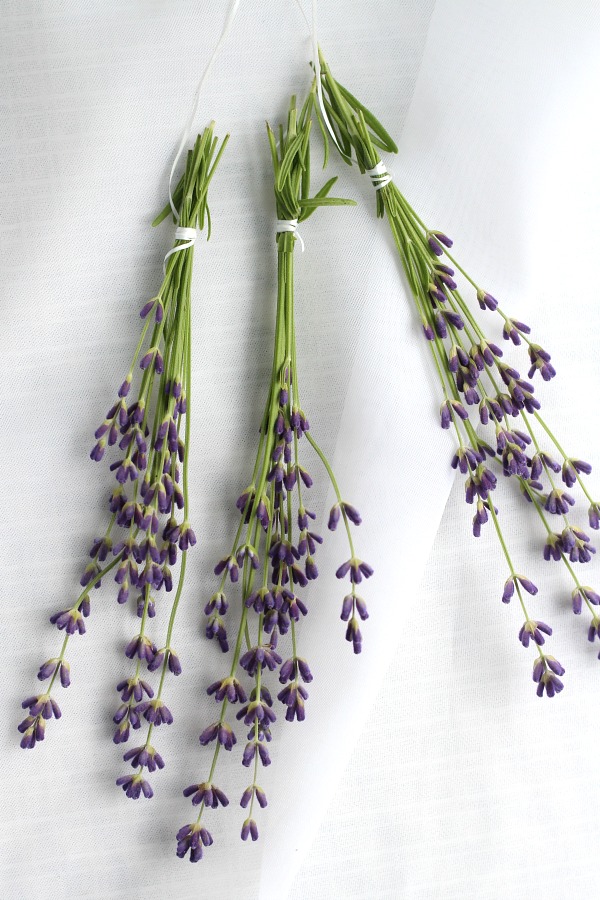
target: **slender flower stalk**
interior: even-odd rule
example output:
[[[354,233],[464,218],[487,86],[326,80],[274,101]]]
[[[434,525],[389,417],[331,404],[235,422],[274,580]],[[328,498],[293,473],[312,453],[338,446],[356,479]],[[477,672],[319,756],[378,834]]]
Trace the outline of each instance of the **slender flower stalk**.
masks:
[[[180,829],[177,836],[177,855],[196,862],[212,840],[203,823],[205,809],[228,805],[227,795],[213,783],[221,749],[231,751],[238,739],[228,718],[229,707],[239,705],[236,717],[248,731],[241,762],[251,770],[251,781],[241,797],[241,805],[247,812],[241,831],[242,840],[259,838],[255,812],[267,804],[266,794],[259,783],[259,767],[271,764],[268,748],[276,715],[267,679],[277,673],[281,688],[276,698],[284,705],[286,721],[305,720],[306,685],[314,678],[301,651],[298,623],[308,610],[299,593],[319,575],[314,555],[322,541],[311,525],[316,517],[306,504],[313,479],[304,466],[304,453],[310,447],[322,463],[337,499],[330,513],[328,527],[332,531],[342,523],[348,542],[349,559],[337,568],[337,578],[349,580],[349,590],[341,605],[347,639],[358,654],[362,639],[358,620],[367,618],[367,607],[358,593],[358,585],[373,573],[371,567],[355,555],[352,528],[362,522],[356,509],[343,498],[327,458],[313,436],[300,396],[297,364],[294,304],[294,255],[297,223],[305,222],[318,206],[348,205],[353,202],[328,196],[336,178],[329,180],[315,196],[310,196],[310,137],[314,90],[300,111],[292,98],[285,128],[276,134],[267,126],[274,171],[278,231],[277,235],[278,287],[273,363],[264,413],[260,424],[258,448],[249,484],[236,502],[241,518],[229,552],[217,564],[218,587],[206,606],[208,638],[216,638],[224,652],[229,648],[226,622],[229,604],[225,591],[227,583],[241,586],[241,602],[237,602],[238,621],[230,667],[224,675],[208,687],[208,693],[220,704],[217,718],[200,733],[201,745],[215,744],[207,778],[183,791],[199,809],[196,820]],[[279,637],[290,635],[291,653],[280,654]]]
[[[475,281],[450,253],[453,242],[444,232],[427,227],[400,191],[380,157],[380,151],[398,152],[394,141],[380,123],[347,89],[337,82],[321,54],[320,59],[323,102],[320,111],[325,142],[331,134],[343,159],[369,175],[376,193],[376,214],[388,221],[439,380],[442,401],[440,415],[442,428],[454,430],[458,446],[451,465],[465,475],[465,500],[475,507],[472,532],[478,537],[485,523],[491,522],[509,568],[502,599],[507,604],[515,595],[525,618],[518,637],[523,646],[534,646],[533,678],[539,695],[553,696],[562,689],[562,666],[542,649],[552,628],[531,618],[524,602],[524,594],[536,595],[537,587],[516,570],[492,499],[498,482],[490,465],[517,483],[525,499],[532,504],[544,528],[543,558],[562,562],[573,582],[572,607],[578,615],[585,606],[591,617],[588,635],[590,642],[600,635],[599,594],[581,582],[573,566],[589,562],[595,552],[587,532],[571,521],[571,511],[576,502],[569,489],[577,485],[586,499],[590,529],[600,528],[600,504],[592,498],[584,479],[592,470],[588,463],[567,453],[540,413],[540,404],[531,381],[537,375],[548,382],[556,375],[549,352],[531,338],[529,325],[508,314],[488,290]],[[466,293],[470,291],[481,311],[496,317],[504,340],[526,348],[528,359],[527,379],[504,360],[502,350],[481,328]],[[494,432],[486,441],[476,431],[475,421]]]
[[[139,631],[126,646],[125,657],[135,661],[134,671],[117,685],[122,703],[115,715],[115,744],[125,743],[133,731],[146,725],[145,742],[123,755],[135,771],[116,780],[130,798],[151,797],[153,792],[144,774],[165,766],[151,741],[154,728],[174,721],[162,695],[167,673],[180,674],[181,666],[172,642],[175,620],[184,585],[187,551],[197,542],[190,520],[188,488],[191,394],[191,286],[195,232],[211,225],[206,193],[228,138],[219,145],[212,122],[188,153],[185,171],[173,195],[179,217],[174,248],[165,259],[165,275],[159,291],[140,311],[144,322],[129,370],[118,391],[118,398],[95,433],[96,442],[89,456],[98,462],[111,450],[118,450],[118,459],[109,465],[118,482],[109,501],[110,518],[104,535],[94,541],[81,583],[83,590],[73,605],[52,615],[51,620],[65,635],[59,654],[42,665],[37,677],[50,682],[44,693],[23,702],[29,714],[20,727],[23,747],[32,747],[43,738],[46,720],[60,717],[60,709],[50,693],[58,679],[64,688],[71,682],[66,654],[71,635],[85,633],[84,619],[90,614],[90,590],[99,586],[104,576],[113,571],[119,605],[133,600],[140,622]],[[147,631],[162,591],[173,596],[164,640],[158,646]],[[143,671],[159,672],[156,691]],[[169,205],[153,224],[158,224],[172,212]],[[171,572],[181,554],[178,580]]]

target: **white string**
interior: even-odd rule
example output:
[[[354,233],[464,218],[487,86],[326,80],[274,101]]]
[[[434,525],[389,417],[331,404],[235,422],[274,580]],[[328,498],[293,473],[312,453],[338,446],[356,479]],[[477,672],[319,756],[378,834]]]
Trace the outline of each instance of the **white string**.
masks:
[[[191,112],[184,129],[177,153],[172,165],[169,177],[169,202],[174,216],[178,222],[179,215],[173,200],[172,185],[173,178],[176,167],[187,144],[198,109],[201,91],[205,81],[216,59],[221,48],[228,36],[239,7],[241,0],[233,0],[219,39],[198,83],[195,94]]]
[[[321,113],[327,129],[334,143],[341,155],[347,159],[349,158],[340,145],[338,141],[326,111],[321,80],[321,72],[318,40],[317,33],[317,0],[312,0],[312,16],[311,35],[313,51],[313,60],[316,82],[317,98]],[[301,6],[300,0],[297,0],[299,6]],[[305,14],[304,18],[308,21]]]
[[[386,166],[381,160],[371,169],[365,170],[367,175],[370,177],[373,186],[376,191],[380,190],[392,181],[392,176],[388,171]]]
[[[169,257],[178,252],[193,246],[196,240],[197,232],[195,228],[189,227],[177,226],[175,233],[175,240],[184,242],[174,247],[165,255],[163,263],[163,273],[166,274],[167,261]]]
[[[278,218],[276,228],[276,233],[290,233],[294,234],[295,239],[299,240],[301,247],[301,251],[304,252],[305,246],[301,235],[298,230],[298,219],[280,220]]]
[[[311,31],[311,25],[309,20],[304,10],[301,0],[296,0],[297,5],[306,23],[309,33],[310,35]]]

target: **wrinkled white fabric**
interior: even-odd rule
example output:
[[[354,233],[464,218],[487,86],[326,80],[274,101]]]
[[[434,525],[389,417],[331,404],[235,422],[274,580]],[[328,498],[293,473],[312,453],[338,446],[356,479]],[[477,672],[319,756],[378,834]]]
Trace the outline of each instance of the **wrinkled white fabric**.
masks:
[[[16,747],[17,703],[35,689],[35,666],[56,652],[58,635],[44,620],[73,597],[87,548],[103,525],[110,475],[87,458],[92,436],[129,365],[139,326],[138,308],[155,292],[174,227],[148,228],[165,199],[169,168],[200,72],[218,37],[227,7],[223,2],[64,3],[9,2],[3,5],[0,164],[4,438],[0,447],[6,483],[19,482],[0,527],[4,702],[0,883],[7,898],[198,896],[277,898],[492,896],[505,877],[499,861],[479,892],[493,850],[514,867],[506,896],[519,898],[540,879],[552,896],[569,896],[570,858],[589,859],[595,833],[591,723],[580,781],[567,777],[560,753],[581,764],[595,672],[579,623],[566,613],[551,570],[543,576],[572,657],[573,682],[553,707],[530,698],[529,661],[515,640],[520,621],[496,600],[504,571],[490,535],[474,546],[457,486],[422,587],[418,588],[450,487],[450,443],[437,426],[435,384],[384,223],[375,222],[372,184],[331,156],[341,179],[333,192],[362,201],[357,209],[320,209],[302,228],[307,253],[295,255],[302,396],[315,436],[330,456],[344,493],[364,514],[356,548],[377,570],[364,592],[371,610],[362,657],[353,658],[338,617],[343,589],[332,574],[346,552],[341,535],[327,536],[299,643],[315,674],[305,724],[277,726],[272,765],[261,778],[270,806],[259,816],[260,842],[245,846],[238,837],[243,814],[236,802],[248,779],[237,754],[221,756],[217,780],[233,801],[206,819],[216,843],[196,867],[174,858],[174,832],[193,814],[180,789],[206,776],[210,753],[196,742],[214,707],[203,691],[228,662],[201,634],[202,606],[213,589],[212,567],[228,546],[237,520],[234,500],[247,483],[270,363],[276,281],[271,168],[263,122],[284,116],[288,95],[308,87],[310,44],[295,4],[246,2],[206,84],[197,129],[212,118],[233,136],[211,187],[213,238],[195,242],[191,514],[200,542],[189,558],[187,586],[174,637],[185,671],[165,692],[176,723],[155,736],[168,768],[152,777],[156,797],[132,804],[113,784],[128,767],[110,740],[116,681],[131,670],[121,651],[138,624],[132,613],[117,607],[110,581],[94,595],[88,635],[72,642],[73,686],[59,695],[64,719],[49,725],[46,743],[27,755]],[[581,350],[579,323],[563,296],[573,291],[589,336],[599,327],[593,298],[582,291],[597,234],[591,128],[581,140],[585,90],[589,89],[598,23],[592,4],[479,4],[438,0],[425,47],[434,2],[382,2],[375,17],[356,0],[336,0],[319,8],[319,39],[337,76],[375,110],[401,145],[393,176],[430,223],[453,233],[458,255],[552,346],[562,378],[544,392],[584,457],[595,441],[578,430],[586,398],[568,393],[581,371],[598,382],[595,358]],[[554,834],[553,802],[564,822],[562,848],[519,808],[517,799],[534,793]],[[323,532],[330,498],[316,461],[314,502]],[[512,834],[534,837],[533,852],[553,860],[546,870]],[[551,223],[553,271],[548,270],[544,236]],[[472,803],[458,816],[455,799],[471,790]],[[571,792],[580,783],[587,793],[575,807]],[[502,768],[498,740],[514,765]],[[577,868],[582,896],[589,882]],[[322,183],[315,156],[313,184]],[[155,635],[166,625],[158,612]]]

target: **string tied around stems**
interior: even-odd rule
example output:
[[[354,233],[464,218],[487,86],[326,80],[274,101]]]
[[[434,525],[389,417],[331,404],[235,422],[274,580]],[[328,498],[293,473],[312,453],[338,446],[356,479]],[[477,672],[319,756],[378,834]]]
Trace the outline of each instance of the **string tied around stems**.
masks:
[[[299,241],[301,246],[301,251],[304,252],[305,247],[303,239],[298,230],[298,219],[277,219],[276,233],[291,233],[294,235],[295,239]]]
[[[366,174],[368,175],[375,190],[378,191],[387,185],[392,181],[392,176],[383,162],[379,161],[373,168],[365,170]]]
[[[182,250],[192,247],[195,243],[197,236],[197,228],[178,226],[175,232],[175,240],[183,242],[175,246],[165,255],[163,265],[163,272],[166,274],[167,261],[170,256]]]

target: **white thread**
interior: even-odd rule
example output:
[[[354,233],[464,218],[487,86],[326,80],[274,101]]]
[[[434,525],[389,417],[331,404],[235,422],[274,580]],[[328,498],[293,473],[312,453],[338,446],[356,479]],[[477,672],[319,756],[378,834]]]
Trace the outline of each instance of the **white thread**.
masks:
[[[201,90],[222,46],[227,38],[238,10],[241,0],[233,0],[222,31],[218,41],[198,83],[194,97],[191,113],[186,123],[178,149],[170,171],[169,180],[169,201],[175,220],[179,221],[179,215],[173,200],[172,189],[172,183],[175,170],[187,143],[198,109]]]
[[[388,171],[386,166],[381,160],[371,169],[364,170],[370,178],[374,188],[376,191],[380,190],[392,181],[392,176]]]
[[[299,240],[301,247],[301,251],[304,252],[305,246],[301,235],[298,230],[298,219],[280,220],[278,218],[276,228],[276,233],[290,233],[294,234],[295,239]]]
[[[317,33],[317,0],[312,0],[312,18],[311,35],[313,50],[313,62],[315,73],[317,97],[321,113],[327,129],[334,143],[338,150],[344,158],[350,159],[341,146],[338,141],[326,111],[321,80],[321,71],[319,49]],[[300,1],[298,4],[301,8],[304,14]],[[306,15],[303,16],[307,19]]]
[[[178,252],[193,246],[196,240],[197,232],[195,228],[189,227],[177,226],[175,233],[175,240],[184,242],[172,248],[165,256],[163,264],[163,273],[166,274],[167,261],[169,257]]]
[[[169,203],[176,221],[179,222],[179,213],[174,202],[172,190],[172,184],[175,170],[188,141],[198,109],[201,91],[204,83],[216,59],[221,48],[229,34],[239,7],[241,0],[233,0],[218,41],[199,81],[195,93],[192,108],[184,129],[170,172],[168,185]],[[196,238],[196,228],[177,227],[174,239],[187,242],[174,247],[165,255],[163,263],[163,271],[165,275],[168,258],[179,251],[194,245]]]

